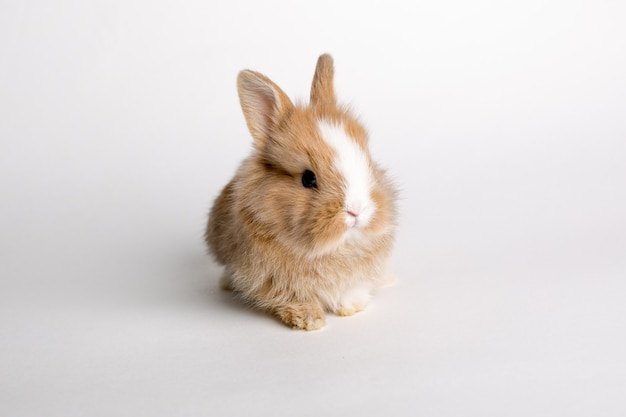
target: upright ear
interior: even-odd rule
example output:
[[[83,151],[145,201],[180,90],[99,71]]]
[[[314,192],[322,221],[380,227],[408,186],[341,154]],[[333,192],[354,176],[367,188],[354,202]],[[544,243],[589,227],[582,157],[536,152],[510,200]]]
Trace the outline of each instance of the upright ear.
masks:
[[[336,98],[333,85],[334,71],[333,58],[328,54],[323,54],[318,59],[312,84],[310,98],[311,105],[314,105],[323,103],[336,104]]]
[[[257,144],[262,144],[266,141],[274,127],[278,125],[281,119],[287,115],[293,108],[293,104],[285,93],[275,84],[270,79],[259,73],[248,70],[244,70],[239,73],[237,81],[238,91],[240,102],[248,128],[253,138]]]

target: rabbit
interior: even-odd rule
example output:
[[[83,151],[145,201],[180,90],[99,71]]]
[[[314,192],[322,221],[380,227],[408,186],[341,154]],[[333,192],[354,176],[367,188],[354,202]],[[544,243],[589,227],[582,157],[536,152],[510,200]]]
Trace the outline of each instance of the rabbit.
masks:
[[[316,330],[325,326],[325,311],[341,316],[350,316],[366,307],[374,290],[395,280],[389,268],[389,260],[395,234],[397,191],[388,176],[370,157],[367,131],[348,108],[337,104],[334,88],[334,62],[328,53],[318,58],[311,89],[309,105],[294,105],[283,91],[265,75],[249,70],[241,70],[236,81],[241,107],[254,144],[251,155],[242,162],[233,178],[223,189],[210,210],[205,236],[210,252],[218,263],[225,266],[220,282],[222,288],[235,291],[250,304],[276,315],[281,321],[295,329]]]

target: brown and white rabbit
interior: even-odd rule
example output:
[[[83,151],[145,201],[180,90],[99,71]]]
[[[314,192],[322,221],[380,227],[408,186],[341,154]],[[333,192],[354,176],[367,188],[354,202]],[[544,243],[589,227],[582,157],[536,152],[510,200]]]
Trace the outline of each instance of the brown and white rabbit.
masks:
[[[312,84],[309,106],[294,105],[283,91],[264,75],[250,70],[240,71],[237,82],[240,102],[254,145],[251,155],[243,161],[235,176],[224,188],[211,209],[205,237],[212,254],[226,268],[220,282],[223,288],[234,290],[253,305],[272,312],[286,324],[298,329],[314,330],[325,326],[324,310],[347,317],[365,308],[373,290],[393,280],[387,264],[395,233],[396,193],[385,173],[370,157],[367,132],[346,108],[337,105],[333,84],[334,70],[332,56],[325,54],[319,57]]]

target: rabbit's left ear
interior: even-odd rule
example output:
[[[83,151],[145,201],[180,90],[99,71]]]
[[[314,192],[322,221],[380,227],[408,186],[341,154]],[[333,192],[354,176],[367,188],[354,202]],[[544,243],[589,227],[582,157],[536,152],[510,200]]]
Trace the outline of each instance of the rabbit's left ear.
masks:
[[[310,98],[311,105],[315,105],[324,103],[333,104],[337,103],[333,84],[334,70],[333,60],[330,54],[323,54],[318,59],[312,85],[311,89]]]

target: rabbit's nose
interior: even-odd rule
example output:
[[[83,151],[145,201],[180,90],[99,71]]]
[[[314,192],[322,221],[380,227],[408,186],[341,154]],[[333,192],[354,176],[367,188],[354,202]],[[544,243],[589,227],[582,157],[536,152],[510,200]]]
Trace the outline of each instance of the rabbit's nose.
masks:
[[[362,204],[361,204],[357,202],[353,202],[353,203],[347,205],[346,207],[346,211],[349,216],[356,218],[362,213]]]

